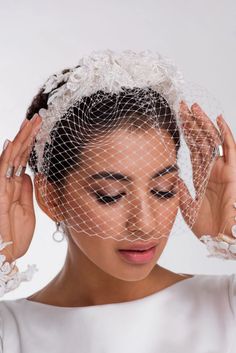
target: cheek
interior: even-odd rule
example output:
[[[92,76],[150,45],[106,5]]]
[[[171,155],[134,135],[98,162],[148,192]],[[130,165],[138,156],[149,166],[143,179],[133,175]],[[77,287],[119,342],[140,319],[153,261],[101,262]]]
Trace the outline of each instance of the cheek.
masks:
[[[100,204],[92,197],[81,190],[81,193],[76,192],[76,196],[74,193],[69,193],[66,199],[67,203],[65,217],[68,228],[74,229],[77,233],[83,236],[92,236],[104,239],[105,238],[117,238],[127,236],[126,229],[126,225],[129,218],[129,214],[127,204],[120,202],[114,205],[104,205]],[[150,207],[151,213],[150,222],[150,229],[152,228],[155,237],[163,236],[168,236],[170,232],[176,217],[178,209],[178,196],[176,195],[173,199],[163,200],[162,202],[152,199]]]
[[[120,234],[123,220],[123,208],[120,204],[115,206],[108,206],[100,204],[94,199],[85,193],[81,193],[77,198],[70,196],[70,199],[67,198],[67,209],[66,222],[69,227],[73,228],[76,232],[96,236],[100,238],[106,238],[115,234]]]
[[[79,233],[71,232],[71,237],[73,238],[73,242],[77,245],[79,251],[84,254],[86,260],[85,265],[87,265],[87,259],[88,259],[99,268],[105,272],[111,274],[115,274],[118,264],[118,259],[116,253],[116,249],[119,245],[108,239],[102,239],[98,237],[89,237],[84,234]]]
[[[156,225],[156,236],[163,236],[168,237],[170,233],[176,218],[178,211],[179,204],[178,199],[178,197],[175,197],[174,199],[161,202],[156,209],[155,223]]]

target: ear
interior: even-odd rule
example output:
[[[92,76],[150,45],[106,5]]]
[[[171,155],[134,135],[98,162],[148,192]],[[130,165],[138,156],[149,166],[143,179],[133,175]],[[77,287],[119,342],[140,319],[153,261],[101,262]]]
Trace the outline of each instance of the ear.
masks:
[[[51,183],[47,181],[45,175],[41,173],[37,173],[34,178],[34,182],[35,196],[38,204],[42,211],[48,215],[54,222],[61,221],[56,217],[57,211],[57,207],[59,199],[57,194],[56,193],[55,189]]]

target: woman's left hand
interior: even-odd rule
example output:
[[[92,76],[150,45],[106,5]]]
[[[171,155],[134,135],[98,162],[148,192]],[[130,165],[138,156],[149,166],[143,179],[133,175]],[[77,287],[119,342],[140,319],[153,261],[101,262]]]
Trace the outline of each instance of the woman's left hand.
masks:
[[[219,131],[197,103],[192,104],[191,111],[183,100],[180,104],[180,116],[182,120],[182,126],[186,142],[189,148],[193,169],[193,181],[196,192],[195,200],[192,198],[186,186],[181,178],[179,178],[180,204],[180,209],[185,220],[191,227],[195,235],[199,238],[203,235],[217,236],[219,233],[223,233],[233,238],[231,228],[236,222],[236,144],[231,130],[221,115],[217,117]],[[214,150],[220,143],[223,148],[223,156],[214,157]],[[194,216],[190,211],[195,209],[198,211],[193,224],[190,223]],[[209,168],[211,168],[211,172],[208,176]],[[209,165],[213,162],[213,166]]]

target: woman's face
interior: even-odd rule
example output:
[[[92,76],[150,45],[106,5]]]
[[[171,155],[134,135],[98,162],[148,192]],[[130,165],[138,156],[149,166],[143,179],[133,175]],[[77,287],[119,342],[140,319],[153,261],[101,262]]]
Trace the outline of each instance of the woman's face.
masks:
[[[170,136],[167,132],[151,127],[145,131],[129,131],[120,129],[92,144],[86,146],[82,153],[79,169],[68,177],[63,202],[65,224],[69,233],[69,241],[73,241],[77,250],[99,268],[114,277],[124,280],[133,281],[145,278],[154,267],[165,246],[177,213],[178,207],[177,181],[178,173],[176,162],[176,152],[174,143]],[[155,256],[146,263],[133,263],[123,258],[118,250],[127,248],[138,243],[156,242]]]

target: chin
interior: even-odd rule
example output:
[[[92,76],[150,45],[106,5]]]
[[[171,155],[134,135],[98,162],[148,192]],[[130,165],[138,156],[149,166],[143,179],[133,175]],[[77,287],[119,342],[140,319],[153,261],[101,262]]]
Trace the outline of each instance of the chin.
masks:
[[[151,272],[155,266],[157,262],[139,265],[133,265],[125,263],[119,267],[117,265],[116,270],[117,271],[111,275],[116,278],[121,280],[130,282],[139,281],[145,279]]]

